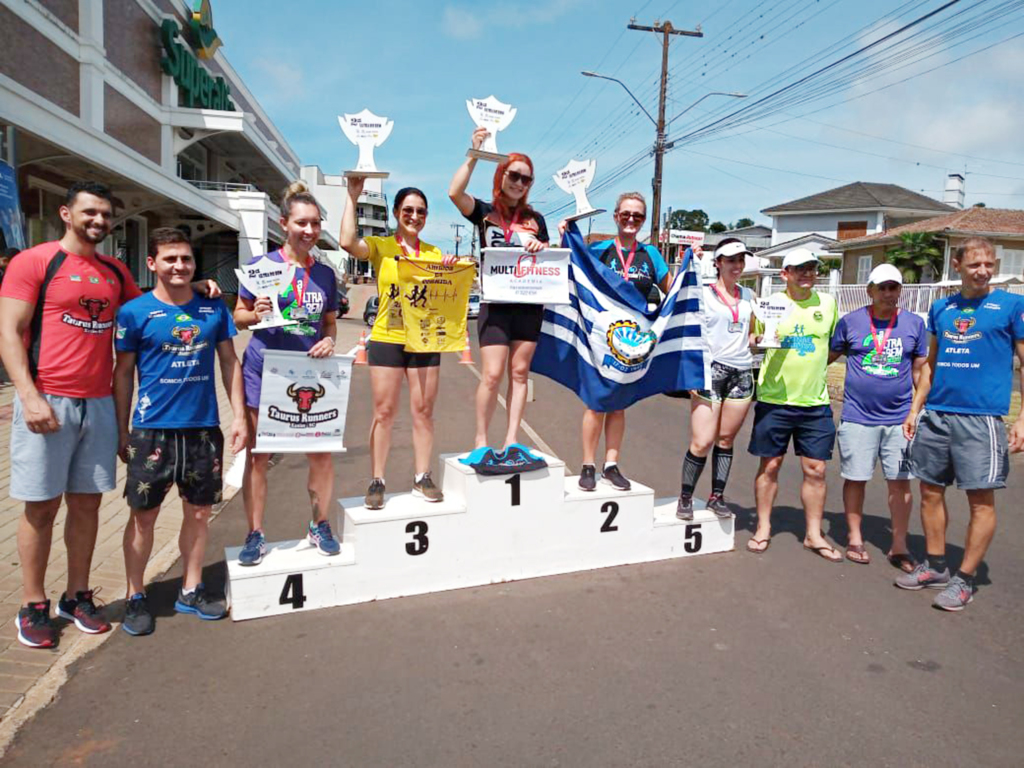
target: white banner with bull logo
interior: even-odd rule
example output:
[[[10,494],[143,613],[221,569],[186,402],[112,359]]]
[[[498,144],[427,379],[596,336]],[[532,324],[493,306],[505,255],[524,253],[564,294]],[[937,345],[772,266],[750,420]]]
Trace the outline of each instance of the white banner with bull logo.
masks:
[[[548,248],[534,254],[528,253],[520,248],[488,248],[483,251],[481,274],[481,299],[485,302],[516,303],[551,305],[564,305],[569,303],[569,284],[568,280],[570,249]]]
[[[303,352],[282,351],[266,349],[264,359],[255,453],[345,452],[343,440],[354,357],[341,355],[324,358],[312,358]]]

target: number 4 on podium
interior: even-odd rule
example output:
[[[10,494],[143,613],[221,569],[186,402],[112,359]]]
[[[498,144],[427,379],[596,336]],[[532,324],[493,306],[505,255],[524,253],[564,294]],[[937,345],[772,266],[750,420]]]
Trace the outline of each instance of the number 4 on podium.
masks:
[[[300,573],[287,576],[279,599],[279,605],[285,605],[290,604],[293,610],[302,608],[306,600],[303,588],[303,575]]]

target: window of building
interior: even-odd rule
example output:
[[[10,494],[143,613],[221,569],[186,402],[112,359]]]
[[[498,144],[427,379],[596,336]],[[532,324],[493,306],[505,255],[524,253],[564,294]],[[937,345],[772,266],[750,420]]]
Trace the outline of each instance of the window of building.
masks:
[[[189,181],[204,181],[208,179],[208,154],[206,148],[197,143],[194,143],[181,152],[177,158],[177,169],[179,178]]]
[[[1012,249],[1001,246],[997,246],[999,261],[998,274],[1001,276],[1024,278],[1024,249]]]
[[[873,267],[873,255],[865,255],[858,257],[857,265],[857,284],[866,284],[868,280]]]
[[[865,236],[867,235],[868,221],[853,221],[847,222],[839,221],[837,227],[837,239],[841,241]]]

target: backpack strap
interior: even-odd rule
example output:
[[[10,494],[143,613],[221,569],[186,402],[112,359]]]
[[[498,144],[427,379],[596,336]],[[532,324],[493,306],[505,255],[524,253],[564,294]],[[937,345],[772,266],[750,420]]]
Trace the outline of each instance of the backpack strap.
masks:
[[[39,288],[33,316],[30,324],[29,337],[28,358],[30,374],[34,381],[38,374],[38,368],[45,301],[48,287],[68,256],[64,251],[58,251],[48,263],[43,280]]]

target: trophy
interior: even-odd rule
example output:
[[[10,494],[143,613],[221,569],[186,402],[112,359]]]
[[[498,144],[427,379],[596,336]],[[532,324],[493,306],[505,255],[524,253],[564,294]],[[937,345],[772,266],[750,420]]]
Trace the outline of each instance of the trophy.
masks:
[[[566,217],[566,221],[573,221],[602,214],[606,209],[594,209],[587,198],[586,192],[593,180],[596,169],[596,160],[580,161],[573,159],[564,167],[553,176],[555,183],[565,192],[574,196],[576,207],[576,214]]]
[[[249,327],[250,330],[256,330],[296,325],[297,321],[284,319],[278,304],[277,298],[283,287],[291,283],[295,268],[293,263],[283,263],[264,257],[235,270],[240,283],[256,298],[267,296],[271,298],[272,314],[263,318],[260,322]]]
[[[466,104],[470,115],[477,127],[487,129],[489,133],[480,150],[470,148],[467,153],[468,157],[499,163],[507,161],[509,156],[498,153],[496,143],[496,136],[498,132],[508,127],[516,116],[517,110],[508,104],[501,103],[493,95],[485,99],[475,99],[467,100]]]
[[[767,298],[758,298],[753,305],[754,314],[764,325],[762,339],[758,346],[767,349],[781,347],[781,342],[778,336],[778,324],[792,312],[793,306],[789,299],[783,294],[776,294]]]
[[[370,178],[387,178],[390,173],[378,171],[374,162],[373,149],[382,145],[389,137],[393,128],[393,121],[373,114],[367,108],[357,114],[346,114],[337,118],[344,135],[360,149],[356,170],[345,171],[344,176],[358,176]]]

